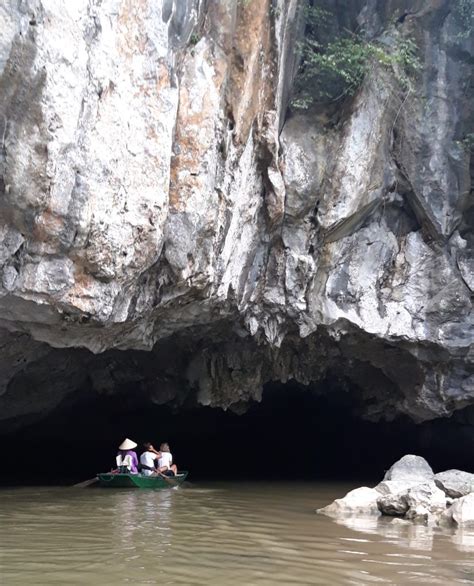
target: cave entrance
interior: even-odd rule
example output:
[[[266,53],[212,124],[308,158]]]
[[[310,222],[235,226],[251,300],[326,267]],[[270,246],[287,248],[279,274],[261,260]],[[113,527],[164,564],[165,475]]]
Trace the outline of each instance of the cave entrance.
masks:
[[[139,400],[131,393],[108,396],[92,395],[58,409],[47,418],[19,431],[3,436],[5,460],[3,483],[67,483],[91,477],[98,471],[109,470],[113,463],[117,446],[126,435],[139,443],[149,440],[157,444],[161,441],[169,441],[178,467],[190,470],[192,479],[235,479],[330,480],[377,481],[394,461],[406,453],[415,453],[425,456],[432,465],[441,468],[464,467],[469,451],[461,428],[445,420],[417,426],[407,419],[375,423],[366,421],[356,415],[355,393],[337,388],[327,380],[314,389],[301,386],[295,382],[266,384],[262,402],[253,404],[242,414],[205,407],[182,408],[177,410]],[[28,466],[24,467],[25,455],[28,459]],[[468,440],[473,443],[472,430]]]

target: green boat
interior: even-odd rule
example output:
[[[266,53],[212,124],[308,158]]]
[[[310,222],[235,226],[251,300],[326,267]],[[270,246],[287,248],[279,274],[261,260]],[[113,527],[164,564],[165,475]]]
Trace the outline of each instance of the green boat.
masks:
[[[106,473],[101,473],[97,475],[99,486],[109,488],[136,488],[157,489],[172,488],[181,485],[187,477],[188,473],[183,471],[176,476],[170,477],[158,476],[144,476],[140,474]]]

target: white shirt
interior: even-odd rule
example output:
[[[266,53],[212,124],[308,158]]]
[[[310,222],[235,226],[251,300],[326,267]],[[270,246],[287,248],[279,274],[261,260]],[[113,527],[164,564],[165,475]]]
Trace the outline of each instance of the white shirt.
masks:
[[[155,466],[155,461],[157,457],[153,452],[145,451],[147,452],[142,453],[140,457],[140,463],[144,465],[151,467],[149,468],[154,468]]]
[[[172,454],[169,452],[161,452],[161,456],[158,460],[158,465],[160,468],[165,466],[169,468],[172,464]]]

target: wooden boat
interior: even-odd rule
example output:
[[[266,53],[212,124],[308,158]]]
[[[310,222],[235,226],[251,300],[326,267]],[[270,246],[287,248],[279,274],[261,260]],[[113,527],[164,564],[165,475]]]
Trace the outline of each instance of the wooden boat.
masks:
[[[99,486],[109,488],[138,488],[155,489],[172,488],[178,486],[183,483],[189,473],[184,471],[173,477],[164,477],[160,475],[154,476],[144,476],[140,474],[102,473],[97,475]]]

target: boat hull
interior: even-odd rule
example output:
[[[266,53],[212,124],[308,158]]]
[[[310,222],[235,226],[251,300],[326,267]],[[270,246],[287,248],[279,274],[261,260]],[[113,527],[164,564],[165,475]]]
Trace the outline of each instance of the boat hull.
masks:
[[[143,476],[139,474],[122,474],[102,473],[97,475],[99,486],[106,488],[131,488],[154,489],[172,488],[180,485],[187,478],[188,472],[181,472],[176,477],[148,476]]]

